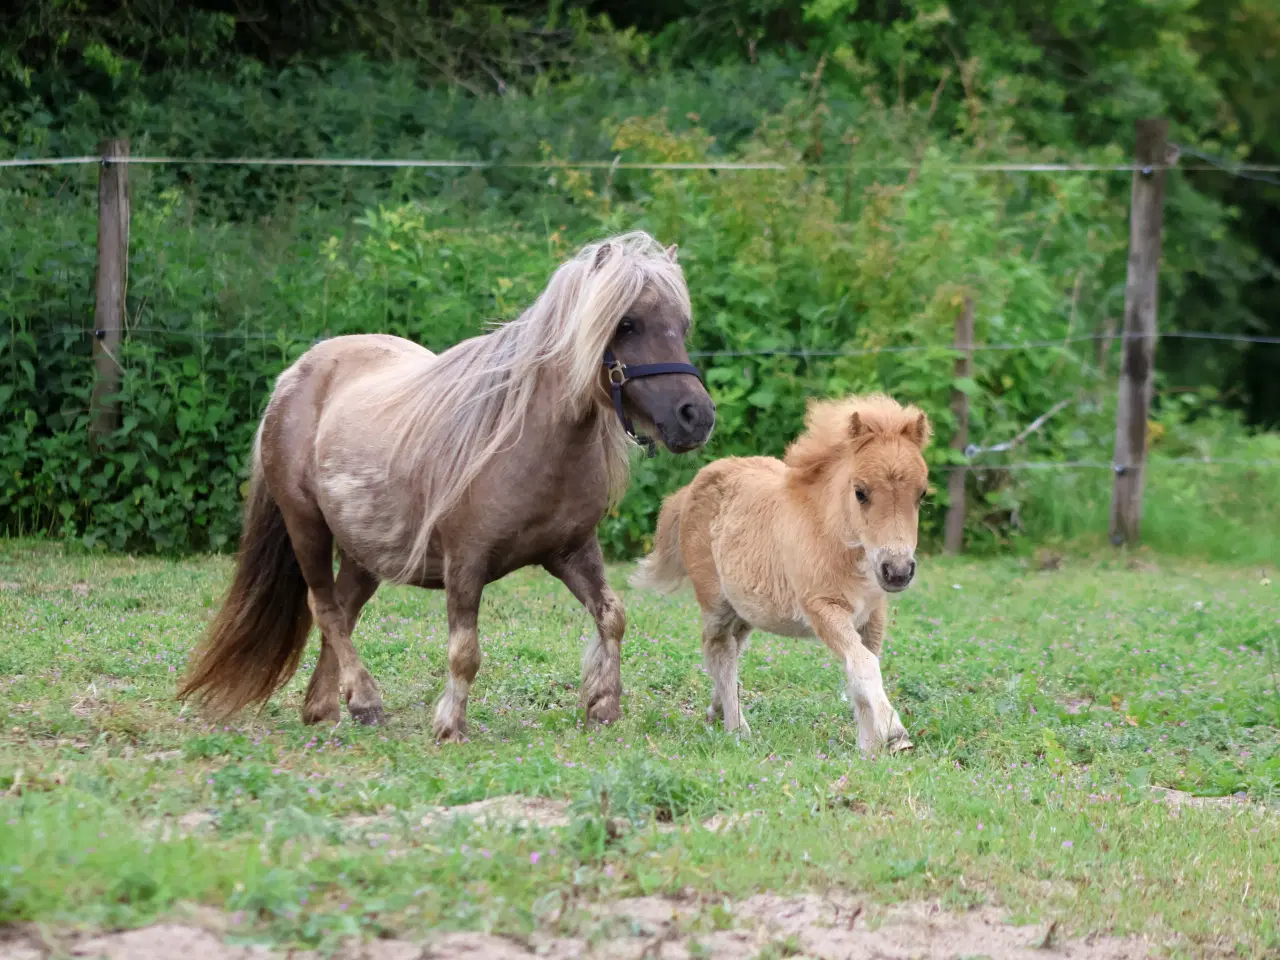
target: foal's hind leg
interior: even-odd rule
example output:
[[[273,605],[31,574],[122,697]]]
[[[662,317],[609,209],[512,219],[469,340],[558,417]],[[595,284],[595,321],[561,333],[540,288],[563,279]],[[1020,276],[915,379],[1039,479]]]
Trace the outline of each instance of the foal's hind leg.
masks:
[[[588,542],[567,557],[547,563],[546,568],[564,583],[592,616],[597,626],[597,637],[588,644],[583,657],[582,697],[588,722],[608,724],[619,720],[621,713],[620,702],[622,691],[620,664],[620,650],[626,623],[625,612],[621,601],[607,583],[602,553],[598,540],[593,535]]]
[[[719,712],[723,715],[725,732],[737,730],[744,734],[750,734],[750,728],[742,714],[739,697],[738,671],[739,657],[751,628],[736,613],[726,601],[721,600],[713,609],[703,611],[703,645],[704,661],[713,683],[712,704],[708,711],[709,721]]]
[[[750,635],[753,628],[747,621],[738,618],[731,630],[732,649],[735,649],[739,664],[750,643]],[[710,723],[723,718],[724,714],[723,704],[720,698],[719,689],[713,686],[712,702],[707,711],[707,719]],[[740,698],[741,692],[741,682],[737,684]]]
[[[340,671],[336,642],[323,632],[320,655],[306,692],[302,713],[303,723],[338,722],[341,716]],[[345,618],[346,635],[349,639],[358,621],[361,610],[377,589],[379,580],[343,554],[335,587],[337,602]]]
[[[479,669],[481,654],[478,638],[477,621],[484,581],[479,569],[452,563],[446,563],[446,599],[449,630],[448,649],[448,677],[444,691],[436,705],[434,715],[434,730],[437,741],[464,741],[466,734],[466,708],[470,687]]]

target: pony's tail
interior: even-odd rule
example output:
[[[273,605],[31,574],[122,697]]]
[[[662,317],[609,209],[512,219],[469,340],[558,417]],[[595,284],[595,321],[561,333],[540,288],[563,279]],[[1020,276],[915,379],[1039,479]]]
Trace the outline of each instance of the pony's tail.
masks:
[[[660,512],[653,550],[641,560],[630,582],[634,587],[666,594],[673,593],[682,586],[688,577],[680,547],[680,534],[681,518],[688,497],[689,487],[685,487],[665,499]]]
[[[251,704],[265,701],[290,678],[299,666],[311,624],[307,586],[300,569],[280,509],[265,486],[255,445],[253,471],[234,578],[221,608],[193,658],[191,668],[177,695],[182,701],[194,695],[212,716],[226,717]]]

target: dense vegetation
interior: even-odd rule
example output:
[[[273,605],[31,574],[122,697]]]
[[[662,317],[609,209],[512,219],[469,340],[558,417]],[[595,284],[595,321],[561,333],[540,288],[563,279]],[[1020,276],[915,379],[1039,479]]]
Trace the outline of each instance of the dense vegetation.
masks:
[[[136,155],[454,157],[490,160],[680,160],[726,157],[787,161],[789,173],[679,173],[572,169],[398,170],[176,166],[130,168],[133,217],[120,430],[98,450],[86,442],[97,173],[90,167],[0,170],[0,243],[11,257],[0,277],[0,526],[12,533],[55,533],[116,549],[218,550],[234,543],[244,462],[254,419],[277,371],[320,336],[376,329],[405,334],[438,349],[519,311],[581,241],[637,225],[680,244],[695,303],[697,350],[811,354],[704,358],[722,417],[706,456],[779,451],[796,430],[806,395],[884,387],[926,405],[940,428],[933,463],[948,462],[951,327],[966,295],[975,299],[979,342],[1053,341],[1061,346],[979,353],[970,391],[978,441],[1004,440],[1065,395],[1074,403],[1012,458],[1105,461],[1110,454],[1115,353],[1079,339],[1112,329],[1123,301],[1128,179],[1124,174],[1016,175],[964,173],[951,165],[1002,159],[1127,161],[1135,117],[1167,114],[1185,154],[1268,162],[1280,156],[1280,12],[1265,0],[1161,3],[1048,0],[1027,4],[742,0],[709,6],[691,3],[489,6],[400,0],[266,4],[33,0],[0,14],[0,154],[29,156],[89,153],[104,135],[129,135]],[[1168,545],[1242,557],[1273,555],[1276,534],[1255,522],[1280,495],[1278,472],[1173,465],[1173,456],[1277,457],[1277,439],[1245,431],[1280,420],[1279,348],[1169,341],[1161,345],[1148,531]],[[1280,333],[1275,287],[1280,187],[1212,171],[1170,175],[1161,312],[1162,328]],[[1105,471],[987,472],[976,478],[973,542],[1098,534],[1111,479]],[[660,495],[694,470],[695,459],[639,462],[630,498],[602,531],[615,554],[643,547]],[[830,357],[821,353],[929,345],[937,350]],[[935,530],[944,502],[940,492],[927,520]]]

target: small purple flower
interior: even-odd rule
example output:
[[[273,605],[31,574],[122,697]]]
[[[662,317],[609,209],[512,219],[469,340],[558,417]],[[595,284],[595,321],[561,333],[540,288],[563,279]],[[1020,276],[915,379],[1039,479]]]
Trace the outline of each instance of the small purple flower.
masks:
[[[1069,849],[1073,848],[1073,841],[1069,840],[1064,840],[1061,846],[1065,849]]]
[[[530,854],[530,864],[535,865],[539,863],[540,857],[540,853],[535,851]]]

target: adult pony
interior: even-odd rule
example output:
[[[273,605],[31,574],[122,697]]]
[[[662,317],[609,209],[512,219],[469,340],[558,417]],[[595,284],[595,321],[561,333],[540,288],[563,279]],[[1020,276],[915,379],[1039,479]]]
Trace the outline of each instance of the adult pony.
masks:
[[[818,636],[843,663],[863,752],[910,748],[908,735],[884,691],[879,662],[886,619],[886,594],[906,589],[914,577],[919,505],[927,488],[927,470],[922,454],[932,431],[924,413],[879,394],[811,404],[804,433],[788,448],[784,460],[760,457],[721,459],[703,468],[689,485],[667,498],[661,510],[653,552],[643,560],[632,583],[667,593],[691,579],[702,613],[704,658],[714,689],[708,720],[722,712],[725,729],[750,732],[739,705],[738,662],[754,629],[792,637]]]
[[[595,619],[599,634],[584,654],[582,692],[589,721],[612,722],[620,716],[620,645],[626,624],[622,603],[607,584],[595,526],[627,484],[631,418],[676,454],[705,444],[714,425],[714,406],[685,350],[691,304],[674,246],[664,251],[647,233],[631,233],[588,246],[559,267],[536,302],[517,319],[436,355],[407,340],[385,335],[337,336],[310,349],[279,377],[257,433],[239,557],[229,592],[195,659],[178,697],[196,696],[218,716],[267,699],[296,672],[313,619],[322,634],[321,652],[305,696],[303,721],[337,722],[344,699],[353,718],[368,725],[385,722],[381,695],[350,639],[361,610],[383,580],[447,591],[449,677],[433,714],[435,735],[444,741],[465,736],[467,695],[480,663],[477,617],[483,586],[522,566],[541,565],[564,582]]]

